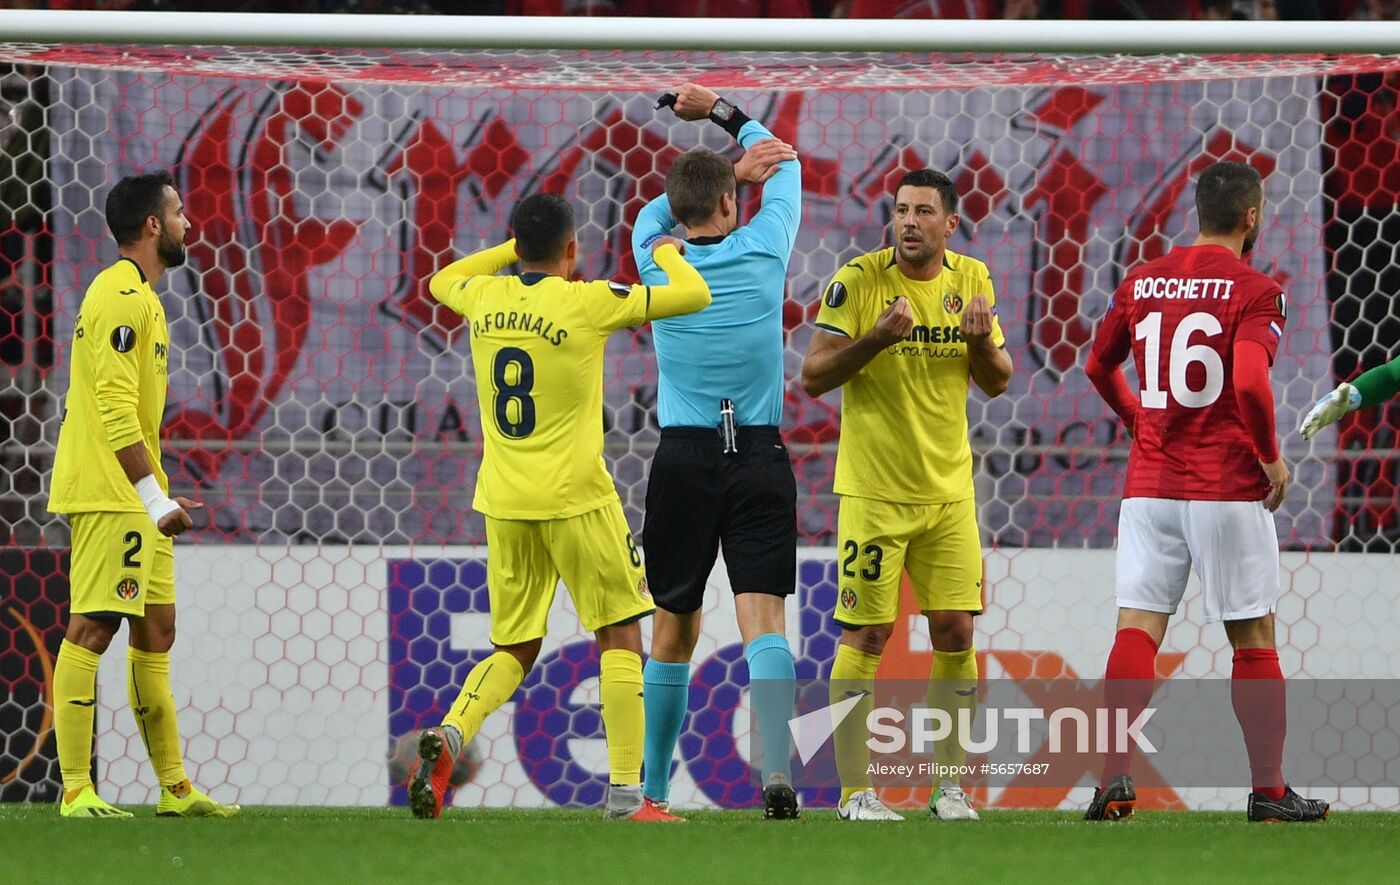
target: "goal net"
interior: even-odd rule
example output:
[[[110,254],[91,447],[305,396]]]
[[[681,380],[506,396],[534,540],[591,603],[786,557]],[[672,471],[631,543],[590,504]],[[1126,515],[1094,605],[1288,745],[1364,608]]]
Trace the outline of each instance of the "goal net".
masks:
[[[1285,549],[1279,639],[1284,672],[1320,679],[1385,677],[1400,653],[1396,582],[1398,405],[1354,414],[1307,445],[1294,430],[1307,406],[1336,383],[1394,355],[1400,332],[1397,56],[1179,56],[326,50],[199,46],[53,46],[0,43],[4,90],[0,118],[0,512],[6,599],[0,610],[0,796],[50,800],[59,786],[45,694],[65,608],[67,525],[45,510],[76,308],[90,279],[116,256],[101,213],[107,189],[125,173],[172,169],[193,223],[188,262],[161,283],[173,341],[164,458],[175,492],[206,502],[198,529],[177,543],[180,636],[172,666],[190,775],[225,799],[246,803],[375,804],[398,801],[412,733],[437,721],[470,667],[489,653],[482,519],[469,505],[482,447],[467,341],[458,318],[434,306],[426,279],[451,258],[503,239],[512,204],[539,189],[564,193],[580,213],[581,276],[634,281],[629,225],[679,154],[700,144],[734,155],[724,132],[653,109],[658,94],[689,79],[713,86],[798,149],[803,163],[804,215],[787,282],[784,429],[799,480],[799,586],[787,621],[801,676],[825,675],[834,653],[837,555],[832,471],[839,432],[839,394],[810,399],[795,382],[825,282],[848,259],[886,244],[893,184],[906,169],[945,169],[964,195],[953,247],[988,262],[1016,371],[1006,396],[969,402],[988,595],[976,638],[985,674],[1096,679],[1114,632],[1112,549],[1128,441],[1081,371],[1093,328],[1124,270],[1192,237],[1191,179],[1212,159],[1243,160],[1264,172],[1268,219],[1251,263],[1284,284],[1289,324],[1273,371],[1279,431],[1296,481],[1276,519]],[[598,658],[561,593],[539,666],[463,755],[456,804],[534,806],[599,802],[607,778],[596,692]],[[749,805],[757,796],[747,763],[743,653],[722,568],[713,576],[672,797],[680,807]],[[657,440],[655,359],[647,327],[611,339],[605,371],[606,454],[633,528],[639,530],[647,464]],[[95,766],[103,796],[116,803],[153,801],[156,787],[127,709],[120,638],[101,666]],[[1228,676],[1231,652],[1191,592],[1164,645],[1172,675]],[[923,678],[932,652],[921,618],[903,610],[882,673]],[[1350,806],[1400,805],[1394,790],[1342,789]],[[1203,790],[1172,801],[1203,806],[1238,799]],[[1049,804],[1082,802],[1084,787],[1043,798]],[[756,210],[756,191],[740,194],[744,217]]]

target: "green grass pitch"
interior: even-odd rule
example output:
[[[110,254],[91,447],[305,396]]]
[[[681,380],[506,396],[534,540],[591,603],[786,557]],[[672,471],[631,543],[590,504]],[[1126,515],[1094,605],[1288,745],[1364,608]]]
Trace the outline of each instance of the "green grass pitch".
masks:
[[[1240,813],[1142,813],[1130,822],[1090,825],[1071,812],[984,811],[981,823],[939,824],[912,813],[904,824],[841,824],[830,810],[809,811],[797,822],[763,822],[755,812],[699,812],[684,826],[605,823],[597,811],[451,810],[438,822],[415,821],[405,809],[256,807],[229,821],[156,819],[152,807],[134,808],[135,821],[63,821],[54,806],[0,805],[0,880],[18,883],[225,883],[496,882],[793,883],[847,881],[877,884],[943,879],[967,883],[1050,882],[1088,883],[1275,882],[1301,877],[1315,881],[1389,881],[1394,874],[1400,814],[1338,813],[1324,823],[1305,825],[1249,825]]]

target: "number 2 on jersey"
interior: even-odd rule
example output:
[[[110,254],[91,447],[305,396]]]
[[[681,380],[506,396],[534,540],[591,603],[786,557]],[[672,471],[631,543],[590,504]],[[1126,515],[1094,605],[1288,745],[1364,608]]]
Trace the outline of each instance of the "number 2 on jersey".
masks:
[[[1191,344],[1190,339],[1197,331],[1211,337],[1222,334],[1223,329],[1217,317],[1207,312],[1194,312],[1182,318],[1173,334],[1168,357],[1168,375],[1170,395],[1179,405],[1189,408],[1205,408],[1218,400],[1224,388],[1224,365],[1220,354],[1208,343]],[[1168,405],[1168,391],[1160,388],[1160,374],[1162,313],[1151,312],[1134,326],[1135,340],[1144,340],[1141,404],[1144,408],[1165,409]],[[1201,389],[1191,389],[1187,379],[1188,368],[1193,363],[1201,365],[1206,375]]]
[[[493,363],[492,378],[495,391],[494,410],[497,425],[503,435],[513,439],[523,439],[532,433],[536,425],[535,403],[530,394],[533,388],[534,374],[533,361],[527,351],[514,347],[503,347],[496,355]]]
[[[134,531],[129,531],[124,535],[123,542],[131,545],[124,553],[121,565],[125,568],[134,568],[138,569],[142,566],[136,556],[141,552],[143,539],[141,533]]]

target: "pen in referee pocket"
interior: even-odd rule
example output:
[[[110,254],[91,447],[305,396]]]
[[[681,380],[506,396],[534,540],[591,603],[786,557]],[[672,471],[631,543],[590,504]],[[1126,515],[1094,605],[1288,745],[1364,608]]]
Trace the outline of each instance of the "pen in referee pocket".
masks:
[[[720,404],[720,432],[723,444],[723,453],[727,455],[737,453],[737,445],[736,430],[734,420],[734,409],[732,399],[722,398]]]

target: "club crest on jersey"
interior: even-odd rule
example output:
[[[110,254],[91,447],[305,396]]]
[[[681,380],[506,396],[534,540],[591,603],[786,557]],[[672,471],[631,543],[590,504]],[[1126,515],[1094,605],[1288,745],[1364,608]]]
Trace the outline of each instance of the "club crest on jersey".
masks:
[[[110,341],[113,349],[120,353],[126,353],[131,351],[135,347],[136,341],[136,335],[134,329],[128,326],[119,326],[113,330]]]
[[[644,576],[639,579],[637,586],[638,595],[643,599],[650,600],[651,596],[647,579]]]
[[[134,578],[126,577],[121,580],[118,584],[115,590],[117,597],[125,601],[131,601],[137,598],[140,592],[139,584]]]
[[[846,587],[841,590],[840,597],[840,603],[842,608],[846,610],[855,610],[858,600],[856,592],[851,587]]]
[[[610,281],[608,283],[609,288],[616,297],[624,299],[630,296],[631,292],[631,286],[627,284]]]
[[[943,306],[945,311],[951,313],[961,313],[964,307],[964,302],[960,295],[953,293],[944,294],[943,301]]]
[[[832,308],[839,308],[847,299],[848,293],[844,284],[839,281],[833,281],[828,288],[823,299],[826,306]]]

